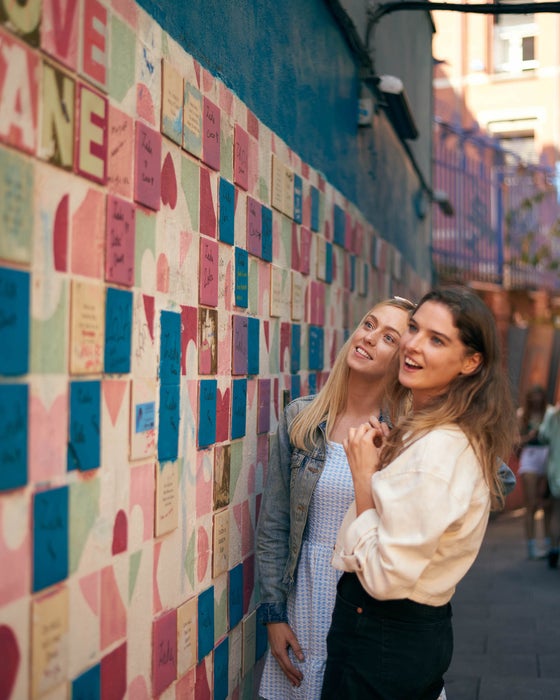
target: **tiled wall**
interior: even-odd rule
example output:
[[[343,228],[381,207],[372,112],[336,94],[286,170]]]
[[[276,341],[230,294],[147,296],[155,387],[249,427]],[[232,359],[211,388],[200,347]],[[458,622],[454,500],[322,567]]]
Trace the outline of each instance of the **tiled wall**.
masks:
[[[197,63],[131,0],[30,0],[24,4],[0,0],[0,589],[0,698],[195,698],[253,697],[253,666],[264,651],[265,637],[254,621],[259,596],[254,574],[254,534],[268,458],[268,443],[285,400],[319,389],[347,333],[375,300],[393,293],[416,296],[423,286],[394,250],[330,184],[269,131],[223,84]]]

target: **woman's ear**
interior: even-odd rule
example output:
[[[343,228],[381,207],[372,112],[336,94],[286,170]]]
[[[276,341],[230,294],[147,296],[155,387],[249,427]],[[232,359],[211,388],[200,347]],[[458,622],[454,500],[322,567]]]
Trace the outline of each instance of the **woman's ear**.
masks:
[[[481,352],[476,352],[464,358],[461,374],[466,375],[472,375],[481,367],[483,359]]]

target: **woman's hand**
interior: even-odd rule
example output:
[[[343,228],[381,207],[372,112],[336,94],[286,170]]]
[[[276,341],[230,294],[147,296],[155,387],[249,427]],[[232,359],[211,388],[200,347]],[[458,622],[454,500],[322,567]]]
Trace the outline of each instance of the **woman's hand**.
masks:
[[[364,476],[369,477],[377,470],[379,461],[379,453],[382,446],[385,435],[389,433],[389,428],[386,423],[382,423],[376,418],[371,418],[368,423],[362,423],[358,428],[350,428],[347,438],[343,439],[343,444],[353,476],[354,475],[358,477]]]
[[[382,423],[376,418],[371,418],[369,422],[361,424],[358,428],[351,428],[343,444],[352,474],[355,492],[357,512],[359,514],[365,510],[374,507],[370,484],[372,474],[378,470],[379,462],[379,453],[382,446],[384,437],[388,434],[389,428],[386,423]]]
[[[304,656],[297,638],[290,626],[286,623],[282,622],[276,623],[268,623],[267,628],[268,640],[272,655],[276,660],[289,681],[294,686],[299,687],[303,678],[301,671],[294,666],[291,661],[288,654],[288,649],[291,648],[297,659],[304,662]]]

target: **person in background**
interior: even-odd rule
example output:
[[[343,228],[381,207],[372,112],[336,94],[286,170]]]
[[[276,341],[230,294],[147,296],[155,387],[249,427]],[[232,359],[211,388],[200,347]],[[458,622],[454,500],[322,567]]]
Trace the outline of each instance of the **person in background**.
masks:
[[[545,389],[537,384],[527,391],[523,405],[518,411],[519,427],[519,465],[518,474],[522,481],[525,504],[524,526],[527,545],[528,558],[533,560],[540,557],[540,553],[537,549],[536,535],[538,510],[543,510],[543,522],[545,551],[550,550],[551,538],[551,522],[552,504],[548,488],[547,467],[549,452],[548,440],[538,433],[548,406]]]
[[[421,299],[400,342],[398,379],[388,393],[395,404],[391,412],[395,422],[392,431],[375,417],[357,427],[351,427],[343,443],[352,474],[356,498],[343,519],[332,562],[342,573],[327,641],[327,658],[321,700],[348,698],[386,698],[392,700],[435,700],[443,693],[443,676],[452,659],[453,641],[450,601],[457,585],[477,557],[492,508],[502,507],[504,498],[499,473],[501,455],[510,455],[516,435],[516,416],[502,362],[495,322],[488,308],[473,291],[463,287],[433,289]]]
[[[547,410],[539,431],[540,437],[549,444],[549,454],[547,466],[547,482],[550,495],[550,530],[551,540],[547,554],[548,566],[557,569],[559,557],[560,535],[560,403],[555,406],[549,406]]]
[[[298,398],[288,404],[280,418],[277,432],[272,438],[267,478],[257,529],[256,556],[261,602],[258,612],[259,621],[267,626],[269,650],[260,684],[259,696],[272,700],[289,700],[295,697],[316,700],[320,694],[326,657],[326,637],[330,622],[339,574],[330,564],[337,531],[344,515],[354,496],[352,480],[342,444],[350,428],[366,421],[371,416],[385,418],[384,402],[387,379],[414,304],[402,298],[396,297],[381,302],[371,309],[341,349],[325,384],[317,395]]]

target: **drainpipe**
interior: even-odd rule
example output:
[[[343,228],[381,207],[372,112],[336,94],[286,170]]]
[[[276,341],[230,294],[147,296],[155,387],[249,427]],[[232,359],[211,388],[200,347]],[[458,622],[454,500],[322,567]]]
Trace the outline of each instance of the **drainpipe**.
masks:
[[[503,170],[499,167],[498,172],[496,191],[496,209],[497,219],[496,223],[497,235],[497,265],[499,277],[499,284],[504,288],[508,288],[510,283],[509,274],[506,274],[504,259],[504,212],[503,191],[504,177]]]

